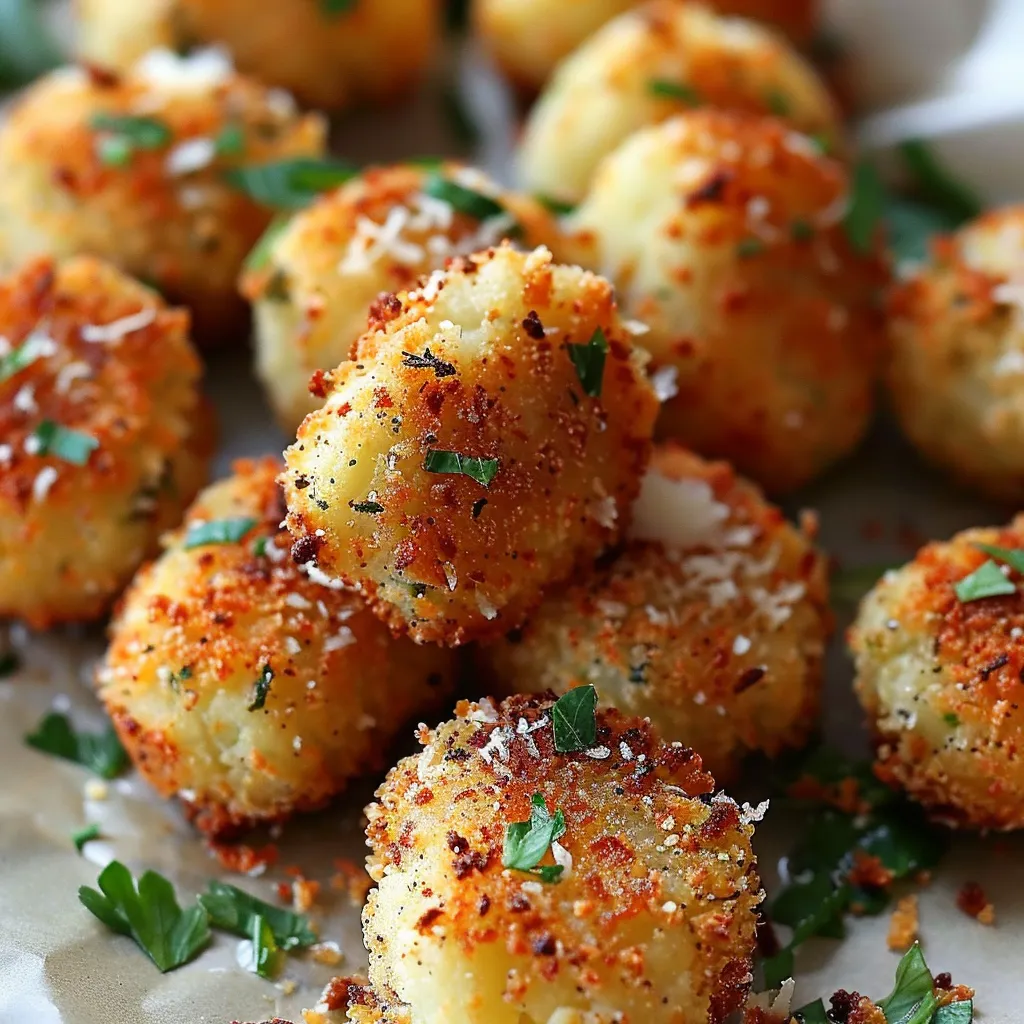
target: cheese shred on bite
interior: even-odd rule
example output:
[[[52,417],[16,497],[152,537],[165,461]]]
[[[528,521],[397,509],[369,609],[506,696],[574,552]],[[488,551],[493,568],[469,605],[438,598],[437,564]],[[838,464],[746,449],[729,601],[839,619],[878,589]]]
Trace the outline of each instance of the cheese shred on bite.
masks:
[[[455,644],[501,634],[517,625],[540,600],[544,587],[563,578],[622,535],[647,462],[658,401],[644,371],[645,357],[618,315],[609,283],[576,267],[557,265],[546,248],[524,254],[505,246],[454,261],[410,292],[384,296],[376,303],[370,330],[359,339],[351,359],[320,379],[325,405],[306,418],[286,455],[285,490],[296,559],[358,586],[390,626],[419,640]]]
[[[816,725],[820,702],[824,650],[830,628],[826,559],[813,545],[813,520],[797,530],[747,482],[737,477],[726,463],[707,463],[674,445],[657,448],[635,509],[629,541],[614,558],[601,560],[591,573],[550,591],[527,625],[500,643],[479,650],[477,686],[506,692],[565,692],[577,685],[595,684],[602,701],[630,714],[648,717],[664,737],[694,747],[719,783],[737,777],[744,756],[756,750],[771,756],[804,743]]]
[[[321,806],[359,773],[382,767],[387,745],[406,719],[429,712],[445,696],[453,674],[449,652],[394,639],[355,593],[328,588],[309,579],[290,559],[288,534],[279,526],[285,512],[276,479],[281,464],[267,460],[236,463],[233,476],[206,489],[188,511],[183,527],[166,538],[164,555],[138,573],[112,625],[110,646],[98,676],[99,691],[122,741],[143,776],[164,796],[177,796],[202,832],[223,834]]]
[[[36,628],[99,617],[109,608],[140,563],[153,552],[161,533],[179,522],[184,509],[204,481],[213,444],[212,417],[199,393],[200,364],[189,337],[189,316],[184,310],[168,308],[157,294],[99,260],[83,256],[59,262],[38,258],[0,281],[0,617],[20,618]]]
[[[679,1024],[684,1021],[720,1022],[741,1005],[750,982],[757,906],[761,899],[747,815],[730,799],[717,793],[697,754],[680,744],[664,744],[646,721],[601,709],[594,748],[568,753],[555,752],[549,698],[519,697],[500,703],[460,704],[456,718],[420,735],[425,749],[394,767],[368,810],[369,870],[378,883],[362,915],[374,997],[353,1003],[350,1020],[412,1024],[550,1024],[585,1021],[589,1024]],[[502,863],[508,826],[536,815],[540,799],[547,815],[564,817],[564,832],[541,858],[541,866],[563,869],[554,881]]]

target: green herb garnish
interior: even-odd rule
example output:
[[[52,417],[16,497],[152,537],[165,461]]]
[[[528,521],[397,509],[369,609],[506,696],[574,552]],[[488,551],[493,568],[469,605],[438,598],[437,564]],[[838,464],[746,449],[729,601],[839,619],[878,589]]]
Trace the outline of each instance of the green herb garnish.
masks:
[[[602,327],[597,327],[587,344],[567,344],[567,350],[584,392],[591,397],[597,397],[601,395],[606,355],[609,349],[606,337]]]
[[[333,17],[353,10],[359,0],[320,0],[320,4],[322,12],[330,17]]]
[[[80,466],[86,465],[92,452],[100,446],[98,440],[91,435],[64,427],[52,420],[43,420],[36,428],[33,435],[39,442],[38,454],[46,456],[50,455],[63,461]]]
[[[230,122],[223,127],[216,137],[215,142],[215,149],[217,154],[223,156],[239,156],[245,151],[246,139],[244,126],[237,122]]]
[[[551,713],[555,748],[558,753],[568,753],[591,748],[595,745],[597,729],[596,716],[597,694],[594,685],[584,685],[572,689],[559,698],[552,707]]]
[[[193,960],[209,941],[210,933],[206,910],[198,904],[182,911],[177,901],[173,887],[167,879],[155,872],[148,871],[139,878],[137,887],[131,874],[123,864],[114,860],[102,871],[98,879],[99,891],[87,886],[79,887],[79,900],[85,907],[111,929],[134,940],[161,972],[166,972]]]
[[[101,733],[76,732],[65,714],[58,712],[49,712],[42,720],[36,730],[25,737],[25,742],[34,749],[82,765],[103,778],[111,779],[117,776],[127,767],[128,758],[112,725],[107,725]]]
[[[0,88],[11,89],[27,84],[40,76],[64,63],[59,46],[48,30],[42,12],[44,7],[35,0],[0,0]]]
[[[443,112],[454,136],[458,144],[465,148],[472,148],[480,142],[480,131],[470,109],[467,105],[459,89],[449,86],[443,90],[440,98]]]
[[[803,219],[799,219],[792,222],[790,226],[790,233],[792,238],[796,241],[804,242],[809,241],[815,236],[815,231],[813,225],[809,222]]]
[[[100,824],[92,823],[74,832],[71,837],[73,844],[78,852],[81,853],[86,843],[102,836]]]
[[[426,471],[435,473],[463,475],[479,483],[484,487],[488,487],[497,473],[500,465],[500,460],[496,458],[488,458],[470,457],[455,451],[428,449],[424,465]]]
[[[920,140],[908,140],[901,144],[900,153],[914,179],[914,191],[922,200],[959,223],[974,219],[983,212],[984,206],[976,194],[966,185],[954,177],[942,164],[927,145]]]
[[[961,602],[966,603],[996,596],[1006,596],[1016,593],[1016,585],[1006,577],[996,562],[990,559],[985,562],[976,570],[960,580],[954,587],[955,594]]]
[[[211,881],[206,892],[199,895],[198,900],[207,912],[212,926],[243,937],[251,937],[254,919],[261,918],[270,929],[276,945],[285,951],[310,946],[319,939],[312,929],[308,918],[265,902],[235,886],[217,881]]]
[[[983,543],[976,543],[972,546],[989,555],[995,560],[1006,564],[1019,573],[1024,573],[1024,550],[1018,549],[1011,549]]]
[[[745,238],[738,243],[736,249],[737,255],[741,258],[750,258],[763,253],[766,249],[766,245],[762,240],[755,238]]]
[[[878,563],[839,569],[830,576],[830,595],[837,604],[853,605],[859,602],[884,576],[889,571],[897,567],[892,563]]]
[[[778,117],[786,117],[790,115],[792,111],[792,107],[790,99],[780,90],[776,88],[771,88],[765,95],[765,103],[771,113]]]
[[[358,169],[348,162],[332,159],[297,158],[270,163],[231,168],[225,171],[226,181],[259,204],[281,209],[299,209],[308,205],[320,194],[346,182],[358,173]]]
[[[649,94],[658,98],[680,101],[695,107],[703,104],[703,99],[697,90],[685,83],[659,78],[653,78],[647,81],[647,90]]]
[[[508,211],[495,199],[455,182],[438,173],[434,173],[427,177],[422,187],[423,193],[446,203],[458,212],[482,222],[494,218],[507,215]]]
[[[861,254],[868,254],[873,250],[877,227],[884,215],[886,206],[886,192],[876,169],[870,164],[862,161],[854,168],[849,204],[844,221],[845,232],[852,247]]]
[[[0,358],[0,382],[5,381],[30,365],[43,355],[39,341],[39,335],[33,333],[23,343]]]
[[[350,502],[350,507],[356,512],[368,514],[378,514],[384,511],[384,506],[375,501],[365,501],[363,502]]]
[[[286,214],[278,214],[270,223],[245,259],[243,270],[247,273],[254,273],[264,269],[270,263],[272,250],[277,240],[291,222],[290,216]]]
[[[550,212],[558,216],[566,216],[575,212],[577,205],[573,203],[550,196],[538,193],[533,197]]]
[[[270,665],[264,665],[260,676],[255,683],[253,700],[248,706],[248,712],[256,711],[264,708],[270,689],[271,683],[274,677],[274,673]]]
[[[564,869],[559,865],[538,867],[540,861],[554,843],[565,834],[566,827],[562,811],[558,810],[553,816],[549,815],[543,795],[536,792],[531,799],[532,809],[529,821],[512,823],[506,826],[503,849],[503,863],[505,867],[537,874],[545,882],[555,882]]]
[[[931,237],[937,234],[944,234],[954,230],[962,223],[939,210],[900,196],[890,196],[887,201],[885,217],[889,247],[899,263],[924,261],[927,257]]]
[[[163,121],[150,116],[117,115],[100,112],[91,117],[90,128],[102,133],[97,142],[97,152],[102,162],[112,166],[122,166],[130,161],[135,151],[157,150],[169,144],[173,137],[171,130]]]
[[[957,728],[961,723],[959,716],[954,713],[946,713],[942,716],[945,723],[952,728]]]
[[[251,932],[249,936],[250,942],[250,954],[246,969],[265,979],[272,978],[276,972],[279,958],[279,948],[275,942],[273,933],[269,925],[262,916],[257,915],[252,918]]]
[[[182,545],[186,551],[202,546],[238,543],[258,521],[252,517],[232,517],[223,519],[190,524]]]

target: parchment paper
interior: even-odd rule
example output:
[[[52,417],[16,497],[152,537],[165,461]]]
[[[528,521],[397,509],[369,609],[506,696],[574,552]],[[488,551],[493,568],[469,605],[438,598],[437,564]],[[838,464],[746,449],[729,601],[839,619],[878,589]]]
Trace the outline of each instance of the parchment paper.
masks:
[[[361,782],[330,809],[288,824],[283,832],[278,865],[257,879],[223,872],[173,806],[160,802],[134,774],[112,783],[104,801],[86,797],[87,771],[24,747],[23,739],[49,708],[70,709],[77,724],[98,727],[103,719],[90,689],[91,667],[104,648],[100,631],[70,631],[34,637],[14,628],[11,639],[24,659],[25,668],[0,686],[0,1024],[182,1024],[260,1020],[278,1015],[297,1021],[332,974],[356,972],[365,966],[356,907],[329,886],[336,857],[362,862],[361,811],[376,780]],[[138,872],[151,867],[170,877],[187,900],[213,877],[222,877],[272,902],[285,865],[295,864],[324,887],[314,913],[323,938],[338,942],[346,961],[332,969],[307,956],[290,956],[276,984],[247,973],[236,964],[238,939],[220,934],[196,962],[163,976],[128,939],[112,934],[80,906],[75,893],[114,855]],[[979,1019],[992,1024],[1024,1020],[1024,839],[960,837],[920,900],[921,933],[929,965],[977,988]],[[904,560],[912,554],[907,534],[941,538],[970,525],[1005,521],[1010,510],[982,506],[923,467],[891,428],[881,424],[859,455],[794,503],[820,509],[823,545],[848,566]],[[797,1004],[841,987],[880,997],[889,991],[898,957],[884,948],[889,916],[852,922],[847,940],[809,942],[798,955]],[[222,443],[214,473],[223,474],[236,456],[280,451],[283,445],[242,353],[212,358],[207,383],[221,416]],[[337,130],[337,149],[364,158],[386,159],[449,149],[433,102],[425,100],[383,124],[371,114],[350,119]],[[457,72],[487,130],[481,160],[507,179],[511,103],[473,54]],[[842,649],[840,628],[831,654],[825,720],[826,737],[851,752],[866,753],[860,713],[850,692],[850,666]],[[769,888],[775,880],[774,864],[792,842],[800,821],[772,809],[756,835],[762,873]],[[955,893],[968,880],[981,882],[996,906],[997,925],[985,928],[955,909]],[[87,822],[99,822],[105,837],[76,854],[69,836]],[[956,0],[930,0],[931,12],[964,6]],[[743,797],[764,796],[748,782]]]

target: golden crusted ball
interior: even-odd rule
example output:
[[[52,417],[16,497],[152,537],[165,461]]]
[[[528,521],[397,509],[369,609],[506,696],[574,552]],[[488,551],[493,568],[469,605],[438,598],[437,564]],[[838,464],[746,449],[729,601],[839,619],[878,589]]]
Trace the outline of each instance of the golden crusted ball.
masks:
[[[386,746],[409,717],[428,710],[445,697],[452,671],[449,651],[393,639],[357,595],[312,581],[290,560],[288,534],[278,527],[285,511],[277,482],[278,461],[237,462],[233,476],[206,489],[189,510],[183,528],[166,538],[164,555],[138,573],[112,626],[110,646],[98,677],[100,693],[123,742],[143,776],[164,796],[178,795],[202,831],[218,834],[321,806],[359,772],[382,768]]]
[[[476,29],[505,73],[524,91],[539,91],[560,62],[614,17],[638,6],[637,0],[474,0],[472,11]],[[707,5],[718,12],[773,23],[801,44],[810,40],[818,21],[818,0],[712,0]]]
[[[613,279],[625,312],[651,326],[640,342],[651,352],[653,365],[676,377],[677,394],[663,405],[658,434],[679,440],[702,455],[725,458],[775,494],[804,484],[855,447],[869,423],[885,339],[880,293],[889,276],[870,234],[861,252],[852,242],[844,218],[852,198],[844,167],[817,152],[813,144],[778,121],[716,111],[697,111],[637,133],[603,163],[593,190],[575,218],[583,254]]]
[[[291,92],[308,107],[334,109],[359,101],[387,101],[402,95],[422,77],[438,43],[440,22],[438,0],[354,0],[350,5],[323,0],[276,0],[255,5],[247,0],[78,0],[78,53],[83,59],[122,71],[154,47],[181,49],[198,43],[224,46],[241,72]]]
[[[415,291],[381,298],[369,331],[357,343],[352,359],[321,379],[325,405],[306,418],[286,456],[285,487],[296,558],[359,586],[384,620],[418,640],[456,644],[499,635],[516,626],[540,600],[543,588],[566,577],[621,535],[647,461],[658,402],[644,372],[645,355],[634,348],[607,281],[579,268],[555,264],[546,248],[523,254],[506,245],[453,262],[447,271],[437,271]]]
[[[744,755],[757,750],[772,756],[805,742],[816,724],[822,680],[822,660],[830,626],[825,562],[806,531],[796,529],[751,485],[736,476],[726,463],[708,463],[671,444],[657,449],[634,512],[630,541],[614,560],[600,562],[591,575],[549,592],[526,627],[503,642],[480,649],[480,689],[496,684],[501,693],[553,691],[560,694],[576,686],[593,683],[602,701],[632,715],[648,717],[663,737],[693,746],[719,783],[737,777]]]
[[[721,1022],[741,1004],[747,990],[760,890],[752,848],[750,816],[724,795],[712,796],[714,781],[692,749],[660,741],[648,722],[607,709],[597,713],[595,746],[585,751],[556,753],[548,698],[517,697],[500,704],[461,704],[455,719],[422,736],[426,749],[394,767],[368,810],[369,870],[378,883],[363,912],[364,940],[370,952],[370,982],[386,1009],[383,1020],[423,1024],[520,1024],[521,1020],[680,1024],[691,1021]],[[564,830],[542,825],[535,857],[508,858],[503,846],[509,827],[532,817],[564,819]],[[545,874],[523,869],[539,862]]]
[[[325,125],[318,115],[298,115],[291,99],[232,73],[219,56],[208,52],[183,61],[168,51],[155,51],[124,77],[80,68],[60,69],[30,87],[15,104],[0,130],[0,261],[17,262],[41,252],[63,256],[84,252],[100,256],[160,289],[168,298],[192,308],[197,338],[203,343],[236,339],[245,330],[245,305],[234,290],[242,261],[268,224],[273,213],[224,180],[226,169],[322,153]]]
[[[0,281],[0,618],[15,617],[41,629],[58,622],[93,619],[104,613],[154,547],[161,532],[175,525],[204,480],[213,441],[212,419],[199,393],[200,364],[188,336],[188,314],[167,308],[159,296],[101,261],[80,256],[57,264],[42,257]]]
[[[995,498],[1018,503],[1024,500],[1024,284],[1024,205],[989,212],[953,236],[935,242],[931,261],[894,289],[889,302],[890,360],[887,379],[891,400],[905,433],[925,456],[964,483]]]
[[[298,214],[248,267],[242,281],[242,291],[254,304],[257,370],[283,428],[292,434],[305,415],[321,403],[308,392],[309,379],[317,369],[329,369],[348,358],[354,341],[366,330],[368,309],[380,293],[411,288],[420,276],[442,267],[448,258],[485,249],[513,233],[520,245],[553,244],[559,232],[550,213],[533,199],[503,190],[479,171],[447,163],[436,168],[409,165],[370,169]]]
[[[973,600],[958,597],[957,586],[991,558],[977,544],[993,545],[1019,552],[1024,548],[1024,516],[1019,516],[1006,528],[980,528],[960,532],[951,541],[930,543],[909,564],[887,574],[865,598],[848,638],[857,668],[856,689],[875,735],[877,753],[876,773],[887,782],[901,786],[937,819],[947,824],[986,829],[1024,828],[1024,769],[1019,756],[1024,737],[1024,598],[1019,589],[1023,577],[998,560],[1005,575],[999,589],[1010,590],[1009,580],[1019,585],[1017,592]],[[983,573],[1001,571],[989,566]]]
[[[602,159],[636,131],[698,106],[744,111],[754,114],[781,116],[796,129],[838,145],[842,132],[839,114],[825,87],[810,66],[777,34],[754,22],[716,16],[704,7],[667,0],[651,0],[608,23],[562,64],[527,120],[519,161],[522,179],[531,190],[575,202],[585,196]]]

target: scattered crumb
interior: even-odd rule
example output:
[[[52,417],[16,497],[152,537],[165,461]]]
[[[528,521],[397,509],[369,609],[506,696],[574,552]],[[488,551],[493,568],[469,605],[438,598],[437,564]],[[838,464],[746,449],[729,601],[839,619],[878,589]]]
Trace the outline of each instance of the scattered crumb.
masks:
[[[293,994],[297,987],[297,983],[291,979],[284,979],[275,985],[285,996],[289,996]]]
[[[279,853],[277,846],[272,843],[257,848],[244,844],[224,843],[210,840],[207,845],[222,867],[226,870],[251,876],[261,875],[271,866],[276,863]]]
[[[916,895],[911,894],[900,898],[897,903],[892,913],[887,940],[888,949],[904,953],[917,940],[919,930],[918,899]]]
[[[858,779],[850,776],[835,783],[826,784],[812,776],[803,776],[791,785],[788,790],[788,795],[794,799],[825,803],[851,815],[867,813],[871,809],[869,804],[861,798]]]
[[[366,896],[373,883],[366,871],[364,866],[345,859],[337,859],[333,862],[338,870],[336,874],[332,876],[330,883],[333,890],[345,892],[354,907],[361,908],[365,902]]]
[[[344,955],[337,943],[330,941],[324,941],[309,947],[310,954],[315,962],[331,966],[336,966],[342,962]]]
[[[931,885],[933,878],[932,872],[930,870],[922,869],[915,874],[914,881],[919,887],[924,888]]]
[[[292,902],[294,910],[299,913],[308,913],[316,904],[321,887],[319,882],[298,877],[292,884]]]
[[[887,868],[878,857],[860,850],[855,850],[853,860],[853,864],[848,877],[851,884],[870,888],[885,888],[889,886],[895,877],[893,871]]]
[[[957,893],[956,903],[959,909],[968,916],[974,918],[983,925],[993,925],[995,918],[994,905],[989,901],[983,889],[977,882],[966,882]]]

